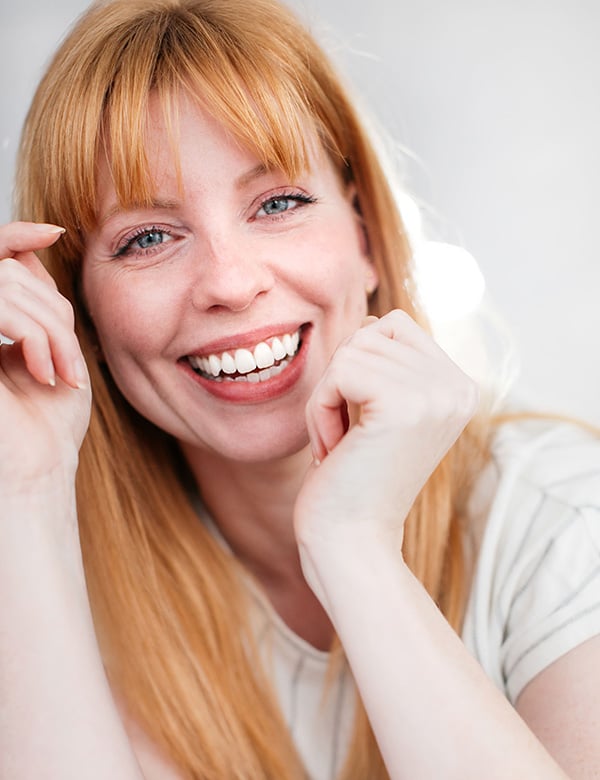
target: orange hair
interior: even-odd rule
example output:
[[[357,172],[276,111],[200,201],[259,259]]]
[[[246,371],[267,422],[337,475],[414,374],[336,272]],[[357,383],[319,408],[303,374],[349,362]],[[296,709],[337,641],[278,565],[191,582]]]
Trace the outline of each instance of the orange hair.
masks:
[[[144,151],[144,131],[149,94],[156,91],[171,122],[176,91],[186,89],[265,163],[293,174],[307,165],[306,126],[317,134],[345,181],[354,181],[380,285],[370,302],[370,312],[380,315],[399,306],[425,325],[413,291],[410,249],[387,177],[349,97],[322,51],[289,11],[272,0],[118,0],[93,5],[62,44],[38,89],[24,128],[18,171],[17,206],[18,218],[64,225],[68,234],[43,255],[61,290],[76,305],[77,329],[93,381],[93,406],[89,432],[82,447],[77,482],[80,531],[88,586],[98,637],[110,682],[140,725],[189,778],[297,779],[306,777],[255,649],[238,562],[221,549],[196,516],[183,475],[185,470],[174,442],[136,413],[122,397],[95,353],[93,329],[79,299],[79,274],[85,234],[95,223],[97,160],[107,154],[120,204],[147,203],[153,194]],[[486,426],[479,421],[471,424],[429,480],[410,512],[404,536],[404,557],[456,630],[460,629],[469,579],[464,553],[465,502],[473,478],[486,453]],[[363,708],[359,707],[350,754],[340,777],[344,780],[376,780],[387,777]]]

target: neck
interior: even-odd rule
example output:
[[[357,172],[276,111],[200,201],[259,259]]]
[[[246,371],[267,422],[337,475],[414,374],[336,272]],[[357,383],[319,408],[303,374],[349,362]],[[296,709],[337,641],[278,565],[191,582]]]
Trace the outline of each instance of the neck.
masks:
[[[227,542],[237,557],[262,580],[288,578],[292,572],[299,573],[299,558],[293,530],[293,514],[294,504],[310,462],[310,452],[308,448],[285,458],[261,463],[248,463],[229,460],[213,453],[191,450],[183,445],[183,452],[200,491],[204,504]]]
[[[235,555],[260,584],[275,610],[293,631],[319,649],[325,650],[330,648],[333,636],[332,626],[322,607],[307,584],[302,573],[293,527],[293,512],[295,502],[311,460],[309,447],[283,459],[255,464],[226,460],[215,454],[193,450],[182,445],[182,450],[198,486],[203,502],[222,535]]]

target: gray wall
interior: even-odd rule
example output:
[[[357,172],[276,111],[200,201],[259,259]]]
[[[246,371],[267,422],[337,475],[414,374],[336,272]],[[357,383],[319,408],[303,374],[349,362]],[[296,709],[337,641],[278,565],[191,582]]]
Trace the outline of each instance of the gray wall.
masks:
[[[600,210],[600,4],[595,0],[406,0],[301,0],[288,0],[327,45],[381,122],[411,154],[405,157],[406,184],[426,206],[426,221],[434,238],[464,245],[477,259],[487,281],[489,296],[503,316],[518,346],[521,366],[514,392],[531,405],[587,417],[600,424],[600,309],[596,301],[600,288],[596,227]],[[21,0],[17,4],[2,0],[0,35],[0,221],[9,217],[9,186],[18,133],[30,94],[43,65],[67,25],[86,5],[76,0]]]

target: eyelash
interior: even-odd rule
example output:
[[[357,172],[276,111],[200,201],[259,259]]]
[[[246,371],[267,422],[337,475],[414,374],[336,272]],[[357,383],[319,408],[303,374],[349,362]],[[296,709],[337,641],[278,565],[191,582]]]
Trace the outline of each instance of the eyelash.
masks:
[[[133,234],[126,237],[113,255],[113,259],[125,256],[131,253],[135,242],[140,239],[153,233],[159,233],[170,236],[171,232],[167,229],[156,226],[138,228]],[[312,196],[296,191],[282,191],[282,192],[274,194],[261,201],[257,212],[264,208],[268,204],[280,200],[288,200],[296,202],[300,206],[315,203],[317,199]],[[265,214],[261,219],[277,220],[285,218],[290,209],[286,209],[278,214]],[[151,247],[146,249],[139,248],[133,253],[138,254],[148,254],[156,247]]]
[[[314,203],[316,202],[316,198],[310,195],[296,191],[284,191],[270,195],[261,201],[257,212],[264,208],[269,203],[280,200],[288,200],[296,202],[301,206]],[[277,220],[285,217],[290,209],[288,209],[278,214],[265,214],[261,219]]]
[[[144,227],[137,229],[134,233],[127,236],[122,242],[112,257],[117,258],[130,254],[133,248],[134,243],[139,239],[154,233],[158,233],[170,236],[171,232],[167,228],[156,226]],[[136,254],[147,254],[153,250],[154,246],[144,250],[138,247],[134,252]]]

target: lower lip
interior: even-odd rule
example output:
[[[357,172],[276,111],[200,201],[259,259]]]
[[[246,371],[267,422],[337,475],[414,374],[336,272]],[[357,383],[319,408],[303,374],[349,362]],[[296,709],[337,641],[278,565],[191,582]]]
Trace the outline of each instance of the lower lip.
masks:
[[[207,379],[194,371],[185,359],[180,362],[181,369],[204,389],[212,395],[220,399],[234,403],[246,404],[259,403],[272,400],[285,394],[293,388],[302,374],[306,360],[311,332],[310,326],[302,329],[301,345],[289,364],[281,373],[265,381],[256,383],[229,381],[223,381],[219,382]]]

